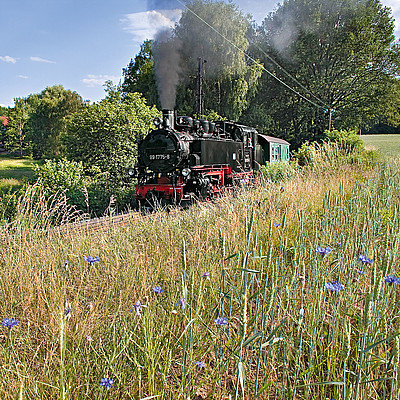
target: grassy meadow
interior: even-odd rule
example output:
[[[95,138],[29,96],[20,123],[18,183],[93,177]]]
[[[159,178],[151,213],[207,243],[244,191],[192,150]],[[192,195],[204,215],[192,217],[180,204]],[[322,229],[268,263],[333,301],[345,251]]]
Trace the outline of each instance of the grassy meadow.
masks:
[[[33,192],[20,202],[16,220],[0,232],[3,244],[0,254],[0,309],[3,322],[0,339],[0,399],[395,399],[400,397],[399,322],[400,286],[395,278],[399,276],[399,196],[400,162],[378,162],[372,170],[338,160],[327,150],[323,155],[314,151],[312,166],[292,174],[289,180],[279,183],[265,181],[255,189],[243,189],[237,196],[170,213],[160,213],[133,221],[124,227],[110,226],[99,233],[52,229],[46,224],[53,214],[68,213],[62,198],[53,200],[51,205]]]
[[[377,135],[365,135],[361,136],[364,144],[367,148],[377,149],[384,158],[392,158],[390,157],[396,158],[400,157],[400,135],[396,134],[386,135],[381,134]]]
[[[29,178],[33,176],[33,164],[38,162],[28,158],[21,158],[11,157],[8,155],[0,155],[0,191],[5,192],[9,190],[16,190],[22,187],[23,183]]]

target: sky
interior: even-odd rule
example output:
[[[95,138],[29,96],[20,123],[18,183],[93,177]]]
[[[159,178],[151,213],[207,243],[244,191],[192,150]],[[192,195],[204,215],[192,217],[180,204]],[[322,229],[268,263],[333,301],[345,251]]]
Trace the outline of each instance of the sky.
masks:
[[[48,86],[63,85],[65,89],[77,92],[85,100],[96,102],[105,97],[104,82],[111,79],[117,85],[122,78],[122,71],[137,54],[144,40],[153,38],[157,28],[163,25],[170,25],[179,18],[179,12],[173,9],[179,0],[17,0],[2,0],[0,27],[0,106],[12,107],[14,98],[25,97],[34,93],[39,93]],[[257,23],[261,23],[264,17],[278,5],[277,0],[232,0],[244,14],[251,14]],[[400,39],[400,0],[381,0],[385,6],[391,7],[396,25],[396,37]],[[162,2],[169,9],[168,13],[160,14],[154,11],[155,7],[159,8]]]

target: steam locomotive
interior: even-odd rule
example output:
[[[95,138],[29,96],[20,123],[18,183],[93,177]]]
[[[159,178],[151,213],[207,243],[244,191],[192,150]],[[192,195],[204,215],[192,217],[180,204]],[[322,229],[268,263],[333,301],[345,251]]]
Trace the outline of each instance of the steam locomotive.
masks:
[[[173,110],[163,110],[163,116],[154,121],[156,128],[150,131],[146,137],[138,142],[138,162],[131,174],[137,177],[138,182],[136,186],[136,199],[139,204],[145,207],[153,207],[157,204],[162,206],[172,204],[183,206],[190,203],[195,199],[211,199],[220,195],[224,190],[253,182],[257,172],[263,164],[280,160],[289,160],[289,143],[284,140],[260,134],[253,128],[229,121],[212,122],[204,120],[199,120],[184,116],[177,116]]]

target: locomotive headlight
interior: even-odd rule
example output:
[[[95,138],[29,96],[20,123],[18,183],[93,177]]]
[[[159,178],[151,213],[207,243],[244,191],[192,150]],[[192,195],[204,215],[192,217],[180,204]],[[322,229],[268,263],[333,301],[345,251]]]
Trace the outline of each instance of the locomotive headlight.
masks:
[[[161,123],[162,122],[160,118],[156,117],[155,119],[154,117],[153,123],[157,128]]]
[[[189,168],[184,168],[182,171],[182,176],[186,177],[190,175],[191,171]]]
[[[135,175],[135,170],[133,168],[129,168],[128,171],[129,176],[134,177]]]

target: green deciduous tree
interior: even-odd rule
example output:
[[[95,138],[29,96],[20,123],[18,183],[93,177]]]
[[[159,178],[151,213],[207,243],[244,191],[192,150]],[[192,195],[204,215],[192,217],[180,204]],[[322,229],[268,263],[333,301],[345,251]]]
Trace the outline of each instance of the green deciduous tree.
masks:
[[[238,119],[247,107],[250,99],[255,93],[261,71],[259,65],[247,62],[245,54],[249,44],[246,36],[250,25],[249,20],[243,16],[234,4],[221,1],[214,2],[209,0],[193,0],[184,11],[180,21],[175,28],[174,34],[183,44],[180,49],[183,83],[178,92],[177,104],[183,108],[193,108],[196,97],[196,83],[195,78],[198,67],[198,58],[206,60],[204,78],[204,106],[232,119]]]
[[[249,119],[253,108],[258,109],[270,123],[265,128],[272,133],[276,133],[298,144],[306,139],[311,140],[321,137],[327,128],[331,117],[331,126],[341,129],[357,128],[379,115],[393,114],[392,107],[397,91],[393,90],[396,83],[396,77],[400,70],[400,47],[395,44],[393,19],[388,8],[383,6],[379,0],[332,0],[328,1],[312,0],[287,0],[266,18],[256,36],[256,45],[252,47],[252,54],[262,59],[270,74],[264,73],[262,81],[262,86],[248,112]],[[294,89],[294,92],[275,79],[271,74],[281,79]]]
[[[75,92],[65,89],[60,85],[48,87],[36,96],[35,104],[26,125],[26,137],[32,143],[33,157],[40,158],[44,157],[49,158],[61,156],[63,154],[63,150],[60,138],[66,127],[66,123],[65,118],[69,115],[81,110],[84,106],[81,96]],[[32,102],[32,98],[28,97],[28,102]]]
[[[6,131],[4,135],[4,144],[6,149],[12,152],[17,150],[21,158],[27,150],[30,153],[29,144],[26,139],[26,132],[25,127],[34,108],[36,102],[37,96],[32,95],[27,98],[18,98],[14,99],[14,107],[9,109],[8,113],[9,119]]]
[[[155,105],[159,106],[159,102],[155,77],[154,74],[154,60],[152,54],[152,40],[145,40],[141,47],[139,52],[123,71],[124,80],[121,86],[121,89],[124,94],[137,92],[142,94],[149,105]]]
[[[66,146],[68,158],[82,162],[87,172],[96,171],[103,176],[109,189],[122,187],[130,182],[127,175],[127,169],[135,164],[137,151],[136,139],[145,135],[151,126],[154,119],[159,114],[156,108],[147,106],[145,100],[138,93],[128,94],[123,98],[119,92],[113,88],[109,88],[107,97],[100,102],[87,106],[69,118],[66,133],[63,137],[63,142]]]

